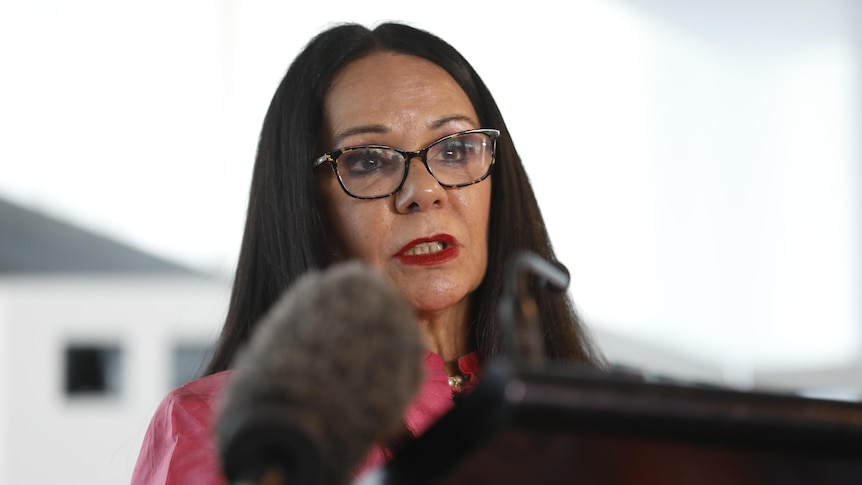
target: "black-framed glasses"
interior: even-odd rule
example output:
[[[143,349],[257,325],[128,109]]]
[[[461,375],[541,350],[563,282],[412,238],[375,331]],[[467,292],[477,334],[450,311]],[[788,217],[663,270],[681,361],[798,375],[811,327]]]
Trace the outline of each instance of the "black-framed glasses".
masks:
[[[448,188],[462,187],[480,182],[489,176],[495,161],[495,146],[500,133],[497,129],[474,129],[448,135],[417,151],[407,151],[387,146],[370,145],[345,147],[322,155],[313,162],[313,168],[327,162],[331,164],[342,188],[349,196],[360,199],[372,199],[388,197],[399,191],[407,177],[410,160],[419,156],[428,171],[441,186]]]

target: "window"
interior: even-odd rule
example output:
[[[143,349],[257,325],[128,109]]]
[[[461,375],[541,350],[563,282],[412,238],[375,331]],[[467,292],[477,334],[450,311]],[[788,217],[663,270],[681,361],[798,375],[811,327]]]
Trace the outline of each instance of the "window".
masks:
[[[121,348],[117,345],[89,344],[76,344],[65,347],[65,391],[67,396],[116,396],[120,390]]]
[[[172,387],[178,387],[188,382],[201,376],[213,353],[213,348],[209,345],[178,343],[173,347],[173,362]]]

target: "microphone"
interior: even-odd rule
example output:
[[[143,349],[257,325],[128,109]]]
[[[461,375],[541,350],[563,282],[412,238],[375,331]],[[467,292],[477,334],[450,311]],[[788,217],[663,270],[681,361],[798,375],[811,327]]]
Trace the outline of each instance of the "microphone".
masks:
[[[544,362],[544,346],[542,338],[543,333],[539,319],[539,312],[535,298],[530,294],[527,276],[532,276],[538,279],[538,286],[541,290],[557,293],[563,293],[567,290],[570,280],[568,269],[561,263],[547,261],[531,251],[521,251],[513,256],[506,264],[504,270],[503,293],[498,304],[501,328],[505,331],[507,352],[517,360],[535,367],[540,367]]]
[[[235,362],[235,369],[226,387],[216,423],[216,442],[225,475],[230,483],[252,483],[283,484],[288,478],[291,484],[345,484],[373,444],[385,440],[403,428],[403,413],[417,392],[423,378],[424,347],[414,310],[385,279],[366,264],[351,262],[305,275],[286,291],[262,320]]]

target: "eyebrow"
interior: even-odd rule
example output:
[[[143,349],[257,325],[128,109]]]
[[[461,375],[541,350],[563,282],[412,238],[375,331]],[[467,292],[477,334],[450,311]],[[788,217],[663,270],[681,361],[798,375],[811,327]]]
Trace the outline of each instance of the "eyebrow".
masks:
[[[345,138],[360,134],[383,134],[391,131],[386,126],[378,124],[372,124],[370,125],[363,125],[347,129],[340,132],[334,137],[334,146],[340,146]],[[465,121],[474,126],[478,126],[478,123],[471,117],[464,115],[453,115],[440,118],[427,125],[432,129],[437,129],[451,122]]]
[[[453,115],[438,119],[429,125],[430,128],[435,129],[439,128],[451,122],[462,121],[468,122],[474,126],[478,127],[478,123],[472,118],[468,116],[464,115]]]
[[[370,133],[379,134],[387,133],[389,131],[384,125],[364,125],[347,129],[338,133],[334,138],[334,146],[341,146],[343,140],[348,137],[359,134],[366,134]]]

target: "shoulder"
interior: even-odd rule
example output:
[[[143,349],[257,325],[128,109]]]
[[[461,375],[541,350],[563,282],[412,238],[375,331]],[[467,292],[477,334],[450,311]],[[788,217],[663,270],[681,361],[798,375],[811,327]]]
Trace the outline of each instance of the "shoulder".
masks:
[[[160,406],[160,410],[169,411],[183,409],[191,412],[196,411],[213,411],[217,405],[218,400],[222,390],[231,372],[229,370],[217,373],[197,379],[173,390],[165,397]]]
[[[213,423],[220,394],[231,372],[226,371],[198,379],[171,391],[161,402],[153,417],[145,436],[132,479],[132,484],[165,484],[169,485],[193,483],[208,484],[222,484],[217,454],[213,442]]]
[[[157,409],[153,418],[153,424],[176,433],[178,429],[187,428],[191,425],[195,428],[201,427],[200,432],[208,431],[209,424],[216,411],[220,394],[230,374],[230,370],[197,379],[173,390],[162,400]]]

